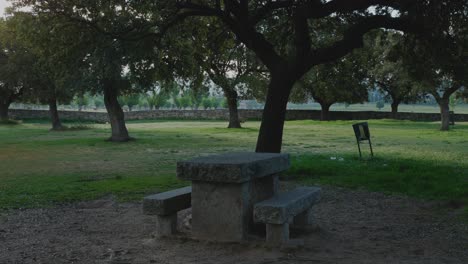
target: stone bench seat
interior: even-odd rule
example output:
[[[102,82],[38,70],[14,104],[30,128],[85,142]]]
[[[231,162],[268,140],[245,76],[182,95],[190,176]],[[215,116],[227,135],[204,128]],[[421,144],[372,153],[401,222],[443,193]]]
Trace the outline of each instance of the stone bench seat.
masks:
[[[177,224],[177,212],[191,207],[191,199],[192,187],[190,186],[169,191],[148,196],[145,197],[143,201],[143,213],[147,215],[157,215],[157,236],[165,236],[173,234],[176,230]]]
[[[269,244],[279,245],[288,242],[289,238],[289,224],[291,223],[297,227],[305,227],[311,224],[312,219],[312,214],[311,207],[320,200],[321,188],[315,187],[300,187],[292,191],[276,195],[270,199],[255,204],[254,209],[254,222],[266,224],[266,239]]]
[[[250,232],[255,232],[257,227],[253,222],[253,207],[255,203],[271,198],[276,194],[279,178],[278,174],[287,170],[290,166],[289,154],[267,153],[235,152],[195,158],[177,163],[177,175],[179,179],[191,181],[193,189],[192,196],[192,236],[198,239],[203,240],[226,242],[239,242],[247,240]]]

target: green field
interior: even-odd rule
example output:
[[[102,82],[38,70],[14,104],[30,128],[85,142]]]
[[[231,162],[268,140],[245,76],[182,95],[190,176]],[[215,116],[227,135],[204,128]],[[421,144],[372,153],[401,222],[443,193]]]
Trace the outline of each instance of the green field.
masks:
[[[87,124],[89,129],[58,132],[48,132],[49,124],[43,121],[29,121],[19,125],[0,125],[0,209],[41,207],[82,200],[93,199],[112,194],[122,201],[139,200],[146,194],[188,184],[175,179],[176,161],[202,155],[232,151],[253,151],[260,122],[247,122],[244,129],[225,129],[226,123],[218,121],[150,121],[130,122],[128,126],[131,134],[137,140],[127,143],[111,143],[104,140],[108,137],[109,129],[106,125]],[[286,122],[283,151],[292,154],[293,166],[282,178],[305,184],[324,184],[366,189],[388,193],[400,193],[419,198],[440,200],[460,207],[468,203],[468,123],[459,124],[449,132],[440,132],[438,123],[380,120],[370,120],[376,158],[359,160],[350,121],[327,122],[309,121]],[[369,150],[364,148],[365,156]]]
[[[360,104],[353,104],[345,106],[346,104],[338,103],[331,106],[331,111],[372,111],[391,112],[391,106],[389,103],[385,103],[384,108],[379,110],[376,106],[376,103],[371,103],[367,102]],[[400,104],[399,108],[399,112],[429,113],[441,113],[438,104]],[[290,103],[288,106],[289,109],[314,110],[320,110],[321,108],[320,104],[316,103],[302,104],[298,104]],[[46,105],[26,104],[13,104],[11,108],[22,109],[26,109],[47,110],[50,108]],[[457,114],[468,114],[468,103],[459,103],[450,109]],[[105,108],[95,109],[93,107],[87,106],[84,111],[89,111],[106,112]],[[58,108],[61,110],[77,110],[77,107],[67,105],[63,105]],[[136,107],[135,110],[148,111],[148,108],[140,108]],[[263,105],[258,104],[259,109],[263,109]],[[241,108],[244,109],[245,105],[241,104]]]
[[[391,104],[385,103],[385,107],[379,110],[376,106],[376,103],[364,103],[362,104],[353,104],[346,106],[343,104],[335,104],[331,106],[331,111],[372,111],[391,112]],[[399,107],[399,112],[429,113],[440,113],[440,107],[436,104],[401,104]],[[312,103],[307,105],[299,105],[291,104],[289,108],[296,109],[302,109],[321,110],[319,103]],[[451,111],[453,111],[457,114],[468,114],[468,104],[464,103],[465,104],[459,104],[452,108],[451,106]]]

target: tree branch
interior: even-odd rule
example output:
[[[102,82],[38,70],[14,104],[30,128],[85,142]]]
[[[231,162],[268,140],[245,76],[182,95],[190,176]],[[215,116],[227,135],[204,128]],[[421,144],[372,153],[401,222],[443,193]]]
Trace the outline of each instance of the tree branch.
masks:
[[[353,50],[363,46],[363,38],[366,33],[374,29],[381,28],[409,31],[413,31],[419,29],[419,25],[411,22],[408,18],[395,18],[388,16],[380,16],[376,16],[366,17],[346,31],[342,40],[336,42],[332,45],[328,47],[316,49],[311,51],[307,59],[308,63],[307,67],[309,68],[321,64],[333,61],[343,57]]]

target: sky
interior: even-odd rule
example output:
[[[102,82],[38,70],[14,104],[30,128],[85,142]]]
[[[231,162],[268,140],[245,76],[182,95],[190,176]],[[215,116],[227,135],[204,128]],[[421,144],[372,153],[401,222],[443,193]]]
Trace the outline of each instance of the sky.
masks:
[[[7,2],[7,0],[0,0],[0,16],[3,16],[4,14],[4,9],[7,5],[8,7],[10,3]]]

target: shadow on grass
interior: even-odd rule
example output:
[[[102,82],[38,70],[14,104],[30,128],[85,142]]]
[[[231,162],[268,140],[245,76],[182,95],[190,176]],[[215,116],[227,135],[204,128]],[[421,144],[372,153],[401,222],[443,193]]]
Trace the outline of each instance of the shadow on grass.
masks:
[[[334,157],[319,155],[301,155],[293,158],[291,168],[287,173],[290,178],[303,184],[317,184],[332,185],[351,188],[364,188],[371,191],[376,191],[391,194],[403,194],[418,198],[440,200],[462,205],[468,205],[468,166],[454,163],[435,162],[431,160],[404,159],[392,157],[377,157],[372,159],[362,160],[355,156],[349,155]]]
[[[53,132],[64,132],[75,131],[90,130],[94,129],[94,127],[89,125],[79,124],[78,125],[66,126],[60,127],[62,128],[55,129],[51,129],[48,131]]]
[[[227,128],[213,128],[205,129],[208,131],[206,132],[224,133],[245,133],[254,132],[256,133],[260,130],[257,128],[249,128],[245,127],[239,128],[229,128],[225,127]]]
[[[0,120],[0,125],[9,126],[19,125],[23,123],[22,122],[21,120]]]
[[[173,175],[167,175],[137,176],[131,177],[123,175],[119,175],[111,177],[92,177],[84,175],[75,174],[73,175],[31,177],[26,180],[21,178],[11,179],[3,182],[3,190],[0,191],[0,209],[13,209],[24,208],[47,207],[79,201],[92,200],[111,194],[116,196],[120,202],[133,201],[138,201],[148,194],[159,192],[188,185],[189,183],[180,181]]]

